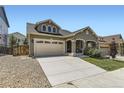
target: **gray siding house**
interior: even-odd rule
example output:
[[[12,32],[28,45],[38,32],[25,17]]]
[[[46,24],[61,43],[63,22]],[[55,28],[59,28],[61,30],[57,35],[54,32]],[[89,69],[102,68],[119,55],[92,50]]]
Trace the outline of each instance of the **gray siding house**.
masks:
[[[8,35],[8,39],[7,43],[9,43],[6,45],[10,46],[10,44],[11,36],[12,36],[16,39],[16,43],[18,43],[18,45],[24,45],[24,44],[26,37],[26,36],[18,32],[13,32],[15,33],[12,33]]]
[[[2,6],[0,6],[0,46],[7,46],[7,41],[8,29],[9,25],[5,11],[4,7]]]
[[[94,31],[88,26],[73,32],[63,29],[60,26],[50,19],[42,21],[41,21],[34,24],[30,23],[27,23],[27,36],[29,44],[29,55],[32,56],[54,56],[65,55],[69,55],[73,56],[82,55],[84,53],[84,49],[88,47],[98,47],[98,37]]]

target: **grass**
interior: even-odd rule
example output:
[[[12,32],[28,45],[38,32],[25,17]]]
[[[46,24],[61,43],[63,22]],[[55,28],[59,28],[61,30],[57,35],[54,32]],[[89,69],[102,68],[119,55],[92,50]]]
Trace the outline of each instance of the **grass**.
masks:
[[[111,71],[119,69],[119,68],[123,68],[124,66],[124,61],[121,61],[109,59],[101,59],[88,57],[86,58],[81,58],[84,60],[95,65],[100,67],[108,71]]]

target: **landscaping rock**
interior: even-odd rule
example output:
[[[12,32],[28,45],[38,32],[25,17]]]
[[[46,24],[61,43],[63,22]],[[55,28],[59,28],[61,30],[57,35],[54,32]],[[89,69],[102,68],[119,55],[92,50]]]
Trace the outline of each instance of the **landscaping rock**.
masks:
[[[5,55],[6,56],[1,56],[0,59],[0,87],[4,87],[17,88],[33,88],[48,87],[46,88],[51,87],[51,86],[44,73],[41,67],[37,61],[36,60],[26,56],[17,56]]]

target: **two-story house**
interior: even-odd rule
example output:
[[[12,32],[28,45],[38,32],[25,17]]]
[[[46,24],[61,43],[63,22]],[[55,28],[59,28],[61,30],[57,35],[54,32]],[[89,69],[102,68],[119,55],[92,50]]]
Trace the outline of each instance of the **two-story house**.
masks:
[[[7,43],[9,43],[6,45],[10,46],[11,45],[10,41],[11,43],[11,37],[13,36],[16,40],[16,45],[18,42],[18,45],[24,45],[25,39],[26,39],[25,35],[22,34],[18,32],[13,32],[15,33],[8,34],[8,39]]]
[[[74,56],[81,55],[84,53],[84,49],[87,47],[98,47],[98,37],[94,31],[88,26],[89,27],[85,27],[73,32],[66,30],[62,29],[60,26],[50,19],[42,21],[41,21],[34,24],[32,23],[27,23],[27,35],[29,46],[29,55],[32,56],[53,56],[66,55],[70,55]]]
[[[7,42],[8,30],[9,25],[5,11],[4,7],[2,6],[0,6],[0,46],[7,46]]]

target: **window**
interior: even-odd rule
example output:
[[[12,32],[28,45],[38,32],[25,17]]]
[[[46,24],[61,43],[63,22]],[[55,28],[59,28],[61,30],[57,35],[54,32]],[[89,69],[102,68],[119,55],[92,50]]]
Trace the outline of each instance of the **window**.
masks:
[[[59,42],[59,44],[63,44],[63,42]]]
[[[43,41],[36,41],[36,43],[43,43]]]
[[[52,27],[48,26],[48,31],[51,32],[51,28]]]
[[[52,44],[57,44],[57,42],[52,42]]]
[[[56,28],[54,26],[53,30],[54,34],[56,32]]]
[[[43,25],[43,31],[46,31],[46,27],[47,26]]]
[[[50,44],[50,42],[49,41],[45,41],[45,43]]]

